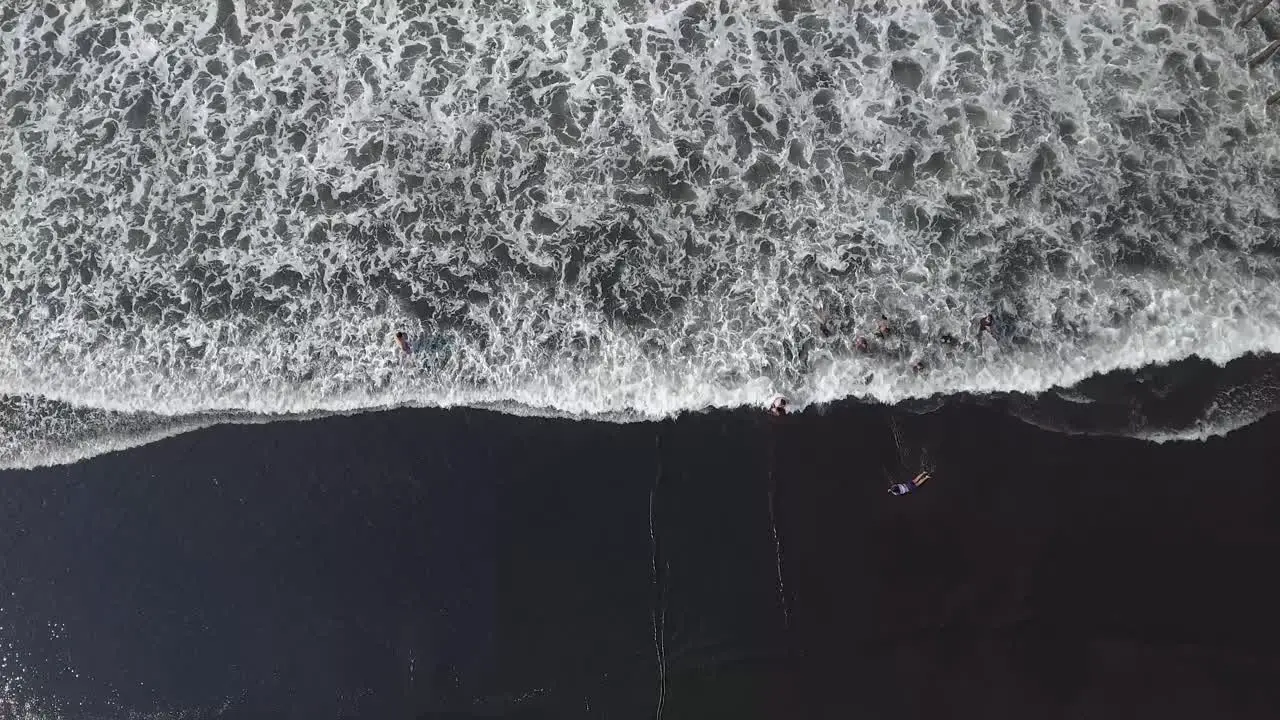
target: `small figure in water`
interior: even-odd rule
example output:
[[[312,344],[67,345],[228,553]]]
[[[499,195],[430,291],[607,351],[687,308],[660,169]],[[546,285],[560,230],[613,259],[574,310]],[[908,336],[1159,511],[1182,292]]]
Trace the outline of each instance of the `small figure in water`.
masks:
[[[776,396],[769,407],[769,413],[776,417],[786,416],[788,412],[788,402],[786,398],[782,396]]]
[[[837,334],[837,328],[830,318],[820,315],[818,328],[820,333],[823,338],[829,338]]]
[[[932,476],[928,471],[922,471],[909,483],[896,483],[888,488],[888,493],[895,496],[900,496],[912,493]]]
[[[406,333],[402,331],[395,332],[395,340],[400,350],[406,355],[412,355],[412,349],[408,342]]]
[[[984,332],[990,335],[993,339],[995,338],[994,327],[994,318],[993,314],[989,313],[979,320],[978,332],[977,333],[979,344],[982,340],[982,336]]]
[[[854,345],[857,350],[861,352],[869,352],[870,348],[869,344],[866,338],[859,335],[855,340]]]
[[[877,337],[882,339],[892,334],[893,330],[886,316],[882,314],[876,328],[875,333]]]

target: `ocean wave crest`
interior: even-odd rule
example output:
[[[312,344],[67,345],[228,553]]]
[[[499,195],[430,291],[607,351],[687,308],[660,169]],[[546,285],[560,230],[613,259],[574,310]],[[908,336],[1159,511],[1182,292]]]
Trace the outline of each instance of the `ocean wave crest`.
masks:
[[[8,397],[4,463],[92,454],[90,437],[141,438],[228,418],[353,411],[391,406],[483,406],[624,420],[759,403],[782,391],[802,406],[855,396],[885,402],[957,393],[1038,393],[1108,372],[1201,357],[1221,364],[1248,353],[1280,351],[1280,144],[1263,107],[1275,71],[1244,66],[1261,30],[1230,30],[1231,3],[966,2],[786,3],[767,11],[739,2],[374,2],[21,2],[0,11],[0,121],[0,394]],[[422,351],[407,359],[389,339],[404,329]],[[976,319],[992,313],[996,330],[979,342]],[[887,340],[870,334],[882,314],[895,326]]]

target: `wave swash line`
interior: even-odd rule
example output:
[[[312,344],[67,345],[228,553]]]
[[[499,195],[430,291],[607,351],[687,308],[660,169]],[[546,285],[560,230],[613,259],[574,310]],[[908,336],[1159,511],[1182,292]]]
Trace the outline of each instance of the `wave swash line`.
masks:
[[[1280,140],[1263,104],[1275,70],[1245,66],[1263,30],[1231,28],[1239,3],[956,0],[804,3],[567,1],[502,2],[82,0],[74,3],[17,2],[0,10],[0,396],[4,399],[0,466],[54,463],[215,421],[403,406],[464,406],[624,420],[764,402],[779,391],[802,406],[855,396],[890,403],[942,394],[1038,393],[1107,372],[1200,357],[1216,362],[1280,349]],[[895,324],[893,338],[864,352],[855,344],[883,313]],[[400,329],[440,351],[400,357],[389,338]],[[992,312],[999,342],[974,343],[974,320]]]

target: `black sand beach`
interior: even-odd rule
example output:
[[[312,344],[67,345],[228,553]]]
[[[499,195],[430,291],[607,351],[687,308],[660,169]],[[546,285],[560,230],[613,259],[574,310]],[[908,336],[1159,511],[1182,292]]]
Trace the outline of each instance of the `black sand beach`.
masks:
[[[889,498],[885,470],[904,478],[885,407],[850,406],[776,420],[746,412],[690,416],[663,424],[619,425],[526,419],[475,411],[401,411],[301,423],[215,428],[67,467],[4,474],[0,636],[21,679],[7,691],[16,708],[29,700],[64,717],[116,717],[128,712],[229,718],[643,718],[675,718],[1204,717],[1271,718],[1280,706],[1278,592],[1269,569],[1280,544],[1277,417],[1208,442],[1156,445],[1134,440],[1074,437],[1042,431],[990,409],[950,407],[928,415],[896,414],[909,465],[925,447],[935,475],[917,495]],[[770,530],[771,494],[781,561]]]

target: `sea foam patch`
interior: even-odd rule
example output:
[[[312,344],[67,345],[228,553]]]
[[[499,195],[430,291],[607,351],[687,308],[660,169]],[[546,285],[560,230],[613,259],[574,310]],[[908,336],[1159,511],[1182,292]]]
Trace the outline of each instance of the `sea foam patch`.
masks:
[[[1101,373],[1200,356],[1219,362],[1280,346],[1280,142],[1262,105],[1275,71],[1244,67],[1259,30],[1232,31],[1229,3],[966,2],[828,3],[416,2],[18,2],[0,12],[0,393],[8,396],[4,464],[83,456],[98,438],[150,437],[217,418],[357,411],[391,406],[467,406],[624,420],[759,403],[782,391],[800,406],[854,396],[885,402],[959,393],[1040,392]],[[403,329],[421,351],[404,358],[389,338]],[[979,339],[976,319],[991,313],[996,331]],[[871,335],[882,314],[895,329],[884,341]]]

